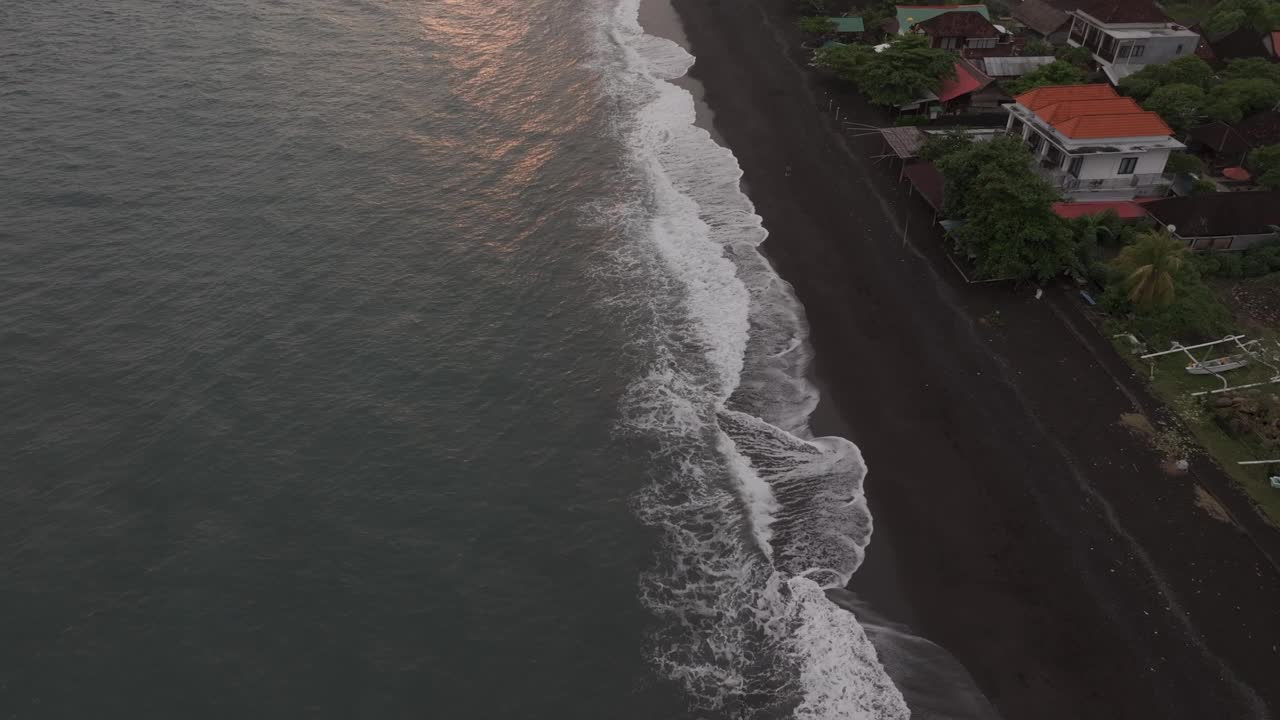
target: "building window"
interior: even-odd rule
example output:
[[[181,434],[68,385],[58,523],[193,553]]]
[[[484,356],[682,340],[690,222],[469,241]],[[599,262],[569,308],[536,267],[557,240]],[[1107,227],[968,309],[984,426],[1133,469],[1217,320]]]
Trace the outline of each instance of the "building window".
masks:
[[[1071,160],[1068,169],[1069,174],[1078,179],[1082,167],[1083,157],[1077,156],[1071,158]]]
[[[976,49],[993,48],[996,46],[996,38],[973,38],[968,40],[968,47]]]
[[[1181,43],[1176,47],[1175,54],[1178,55],[1182,54],[1184,47]]]
[[[1118,174],[1123,175],[1130,175],[1135,172],[1138,159],[1137,157],[1128,157],[1126,158],[1122,158],[1119,169]]]
[[[1131,45],[1122,45],[1119,49],[1118,54],[1118,58],[1128,58],[1131,53]]]
[[[1140,44],[1135,44],[1132,49],[1131,55],[1135,58],[1142,57],[1145,51],[1145,46]]]
[[[1028,139],[1030,151],[1034,154],[1038,153],[1043,138],[1037,133],[1033,131],[1030,135]]]
[[[958,44],[958,38],[954,37],[942,37],[941,40],[941,48],[946,49],[955,49]]]

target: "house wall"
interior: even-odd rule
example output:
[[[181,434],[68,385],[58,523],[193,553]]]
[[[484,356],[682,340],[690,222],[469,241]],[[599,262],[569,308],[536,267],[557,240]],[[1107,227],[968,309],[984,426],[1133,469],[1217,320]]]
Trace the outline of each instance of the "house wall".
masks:
[[[1138,157],[1138,162],[1132,175],[1158,174],[1163,173],[1170,151],[1166,149],[1149,151],[1145,153],[1122,154],[1118,153],[1110,154],[1089,155],[1084,158],[1079,176],[1081,180],[1120,178],[1119,170],[1122,159],[1128,157]]]
[[[1196,38],[1180,37],[1158,37],[1154,36],[1136,42],[1145,46],[1143,56],[1138,58],[1116,58],[1112,63],[1113,65],[1136,64],[1162,64],[1183,56],[1194,53],[1196,45]]]
[[[1099,61],[1113,66],[1129,64],[1134,65],[1163,64],[1180,57],[1194,53],[1200,36],[1192,32],[1182,32],[1176,35],[1149,35],[1143,38],[1119,40],[1109,36],[1104,27],[1073,17],[1073,27],[1079,39],[1074,39],[1069,31],[1068,38],[1072,44],[1082,45],[1091,50]],[[1143,54],[1139,57],[1120,57],[1119,48],[1123,46],[1131,47],[1136,45],[1143,46]],[[1142,29],[1131,25],[1106,26],[1116,30]]]
[[[1188,249],[1194,251],[1238,251],[1246,249],[1251,246],[1275,238],[1275,233],[1269,233],[1228,236],[1185,237],[1175,233],[1175,237],[1180,240],[1186,242]]]

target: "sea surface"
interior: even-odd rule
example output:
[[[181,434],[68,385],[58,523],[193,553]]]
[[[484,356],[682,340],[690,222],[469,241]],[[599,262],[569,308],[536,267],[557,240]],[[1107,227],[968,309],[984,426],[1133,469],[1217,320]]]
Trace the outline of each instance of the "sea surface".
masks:
[[[805,376],[810,358],[802,309],[756,249],[767,235],[740,187],[737,160],[696,124],[693,96],[675,83],[694,61],[678,44],[643,32],[636,0],[6,0],[0,8],[0,718],[904,718],[908,709],[856,618],[826,597],[856,572],[872,530],[861,487],[866,470],[856,446],[837,438],[812,438],[806,421],[818,398]]]

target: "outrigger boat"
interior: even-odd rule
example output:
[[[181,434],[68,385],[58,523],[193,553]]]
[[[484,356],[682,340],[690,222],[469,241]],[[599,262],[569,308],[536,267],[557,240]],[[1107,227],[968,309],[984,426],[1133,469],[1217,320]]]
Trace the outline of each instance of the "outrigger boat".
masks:
[[[1191,363],[1186,366],[1186,372],[1195,375],[1206,375],[1215,374],[1244,367],[1249,364],[1249,356],[1244,353]]]

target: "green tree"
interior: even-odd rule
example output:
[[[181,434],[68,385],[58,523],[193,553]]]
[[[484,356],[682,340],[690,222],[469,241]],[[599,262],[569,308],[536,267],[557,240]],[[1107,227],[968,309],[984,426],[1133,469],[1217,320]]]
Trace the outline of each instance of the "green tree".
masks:
[[[864,45],[838,46],[821,50],[815,55],[815,64],[834,73],[842,79],[854,82],[874,104],[898,106],[910,103],[940,88],[943,80],[955,76],[955,59],[948,51],[929,47],[929,39],[923,35],[903,35],[891,39],[888,47],[879,53]]]
[[[962,141],[959,136],[931,141],[924,150],[928,155],[937,157],[936,163],[945,180],[946,210],[950,217],[963,220],[965,224],[953,234],[957,249],[973,261],[979,275],[988,278],[1006,278],[1047,280],[1069,269],[1078,269],[1077,253],[1071,230],[1065,222],[1052,212],[1051,204],[1059,198],[1057,191],[1033,172],[1031,155],[1017,138],[1005,137],[979,142]]]
[[[1269,32],[1280,28],[1280,4],[1272,0],[1224,0],[1212,8],[1202,27],[1213,36],[1226,34],[1246,26],[1258,32]]]
[[[1082,68],[1091,68],[1094,62],[1092,53],[1085,47],[1059,46],[1054,54],[1057,59]]]
[[[822,36],[832,34],[836,31],[837,25],[835,21],[825,17],[810,16],[800,18],[797,22],[797,25],[801,31],[807,34],[817,36]]]
[[[973,260],[980,275],[987,278],[1003,278],[1049,280],[1067,270],[1081,271],[1071,232],[1066,223],[1051,211],[1051,204],[1059,198],[1058,192],[1033,174],[1017,176],[986,168],[976,176],[964,224],[956,233],[957,247]]]
[[[1185,247],[1171,238],[1166,231],[1153,231],[1141,235],[1134,244],[1124,248],[1115,261],[1116,265],[1124,274],[1124,285],[1128,300],[1140,309],[1171,305],[1176,297],[1175,273],[1182,267],[1185,257]]]
[[[1182,132],[1197,124],[1202,115],[1205,102],[1205,92],[1195,84],[1175,83],[1162,86],[1155,90],[1142,104],[1145,109],[1155,112],[1177,132]]]
[[[1103,212],[1084,215],[1073,219],[1068,223],[1075,243],[1073,269],[1079,271],[1095,265],[1099,244],[1115,242],[1120,236],[1123,226],[1119,217],[1113,210],[1109,209]]]
[[[1103,212],[1086,215],[1075,218],[1070,222],[1074,236],[1078,242],[1085,245],[1094,246],[1104,240],[1112,240],[1118,237],[1123,223],[1114,210],[1107,209]]]
[[[1202,160],[1198,156],[1184,152],[1176,152],[1169,156],[1165,166],[1165,172],[1176,175],[1189,174],[1201,175],[1204,171],[1204,165]]]
[[[1042,40],[1035,39],[1026,43],[1019,54],[1023,56],[1034,57],[1050,56],[1054,55],[1054,49],[1050,44]]]
[[[1260,185],[1272,190],[1280,189],[1280,144],[1253,149],[1248,155],[1245,164]]]
[[[1229,61],[1220,74],[1225,80],[1248,79],[1264,79],[1280,84],[1280,66],[1263,58],[1243,58]]]
[[[1122,79],[1119,85],[1120,92],[1140,101],[1144,100],[1163,85],[1178,84],[1194,85],[1203,90],[1208,90],[1214,80],[1214,71],[1204,60],[1194,55],[1188,55],[1163,64],[1148,64],[1139,71]]]
[[[1189,192],[1194,195],[1217,192],[1217,185],[1211,180],[1204,178],[1198,178],[1191,186]]]
[[[861,69],[875,54],[870,46],[859,44],[850,44],[846,45],[833,45],[821,48],[815,52],[814,61],[815,65],[832,73],[837,77],[848,82],[856,83]]]
[[[1215,119],[1233,122],[1258,112],[1272,108],[1280,101],[1280,84],[1266,78],[1239,78],[1226,80],[1211,89],[1206,109],[1211,110]]]
[[[1044,86],[1077,84],[1083,81],[1084,73],[1077,67],[1069,63],[1059,60],[1055,61],[1039,67],[1028,73],[1004,83],[1004,89],[1008,94],[1016,96],[1035,88]]]

